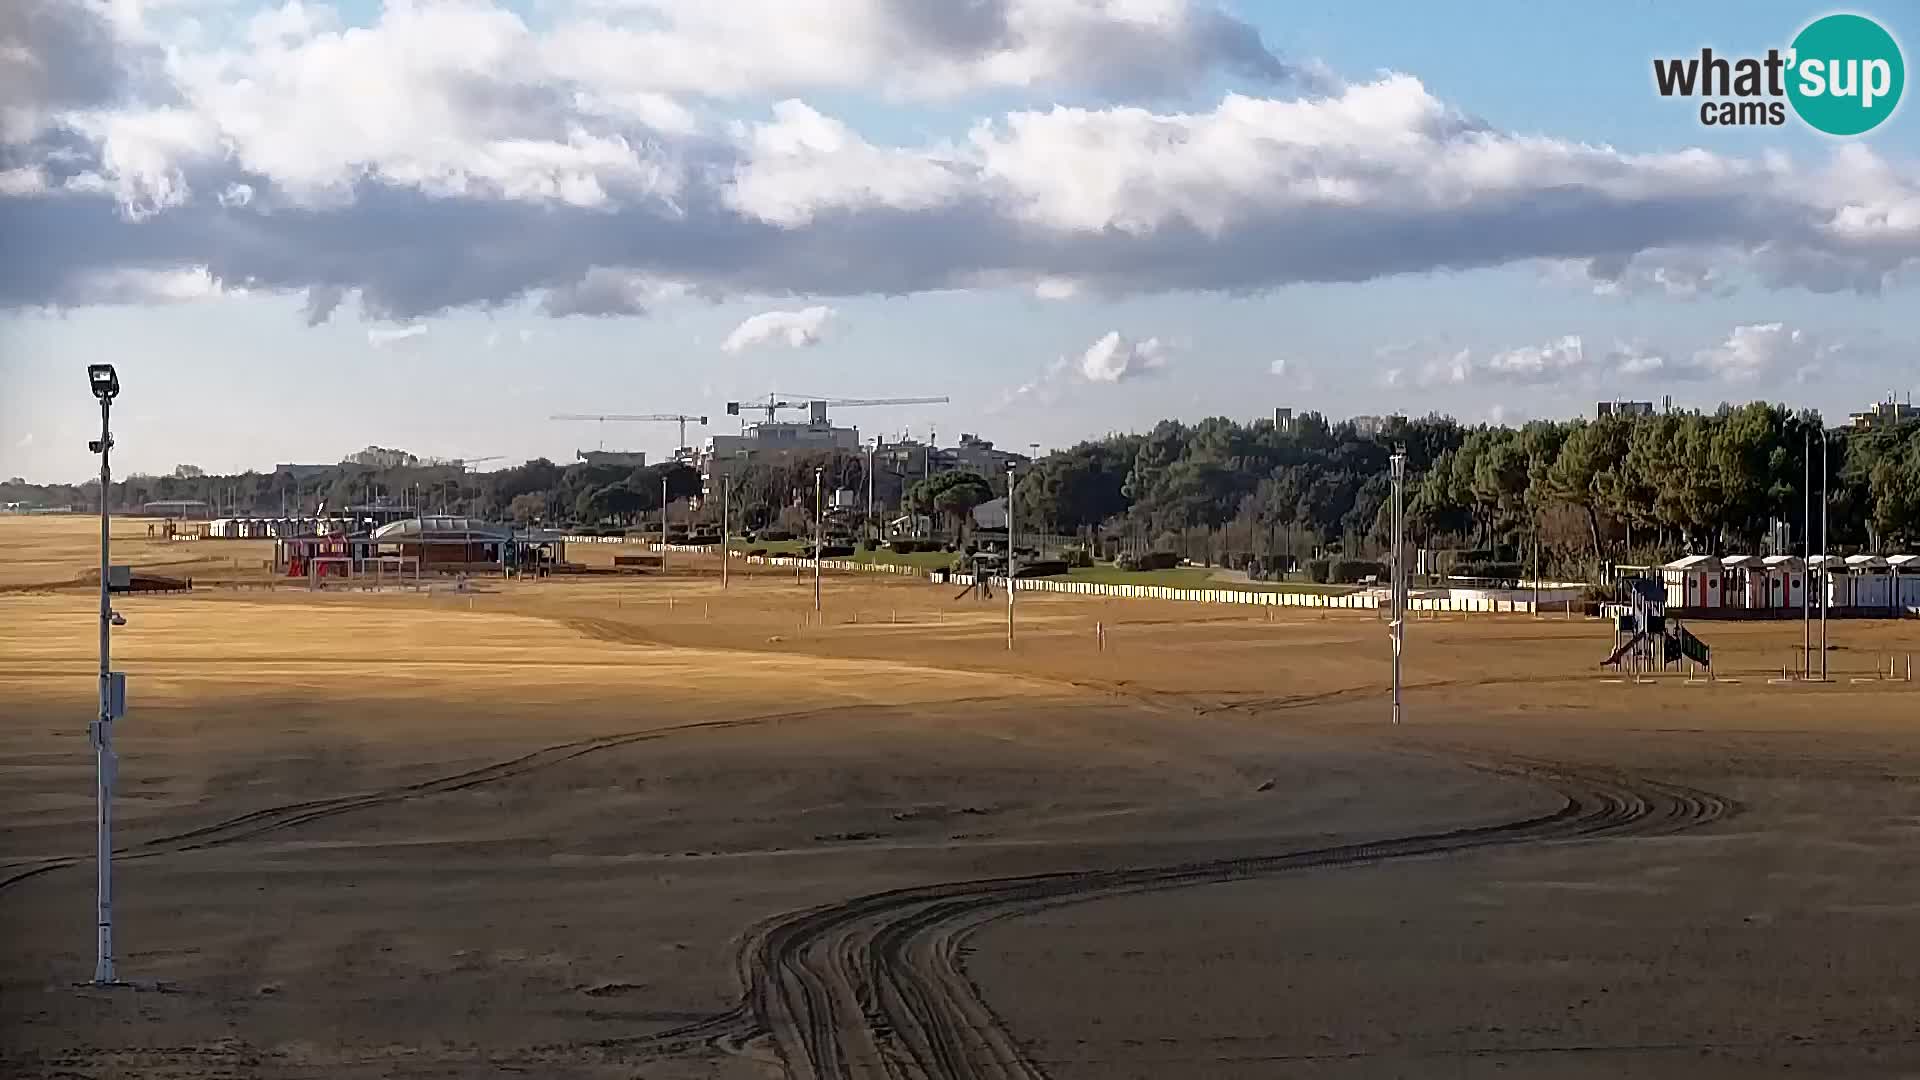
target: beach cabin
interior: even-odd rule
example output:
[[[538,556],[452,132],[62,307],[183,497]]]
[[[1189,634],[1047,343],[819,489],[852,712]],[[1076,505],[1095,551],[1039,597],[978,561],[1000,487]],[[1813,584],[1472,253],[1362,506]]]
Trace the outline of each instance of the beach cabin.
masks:
[[[1801,560],[1794,556],[1786,555],[1765,556],[1761,561],[1766,576],[1767,602],[1764,606],[1774,609],[1796,609],[1802,606],[1805,599],[1805,570]]]
[[[1920,555],[1893,555],[1886,559],[1889,569],[1889,591],[1895,606],[1903,608],[1920,608]]]
[[[1860,554],[1846,557],[1845,562],[1850,583],[1850,601],[1855,606],[1874,608],[1885,608],[1891,606],[1892,600],[1890,571],[1886,560],[1879,556]]]
[[[1722,572],[1719,560],[1708,555],[1690,555],[1664,565],[1660,571],[1666,594],[1666,606],[1684,608],[1717,608],[1722,606]]]
[[[1830,608],[1851,606],[1853,580],[1843,557],[1830,555],[1815,555],[1808,558],[1811,594],[1817,610],[1823,603]]]
[[[1770,601],[1768,573],[1761,557],[1753,555],[1733,555],[1722,558],[1722,606],[1755,609],[1763,609],[1772,606]]]

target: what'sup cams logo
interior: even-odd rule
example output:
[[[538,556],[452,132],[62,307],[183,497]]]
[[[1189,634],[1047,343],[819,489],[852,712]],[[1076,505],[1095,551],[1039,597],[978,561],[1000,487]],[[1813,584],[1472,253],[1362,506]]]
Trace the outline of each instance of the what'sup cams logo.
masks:
[[[1786,123],[1788,105],[1803,122],[1820,131],[1835,136],[1857,136],[1878,127],[1896,110],[1904,85],[1904,64],[1899,46],[1890,33],[1874,20],[1856,14],[1832,14],[1813,21],[1800,31],[1786,50],[1769,49],[1764,57],[1727,58],[1704,47],[1697,56],[1653,60],[1654,81],[1661,97],[1700,98],[1699,121],[1706,126],[1778,126]]]

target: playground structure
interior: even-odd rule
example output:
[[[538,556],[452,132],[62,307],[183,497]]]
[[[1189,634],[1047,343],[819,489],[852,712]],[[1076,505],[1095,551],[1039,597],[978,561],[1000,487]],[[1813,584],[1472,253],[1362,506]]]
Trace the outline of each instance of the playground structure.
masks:
[[[1676,619],[1669,619],[1666,610],[1669,591],[1666,583],[1645,577],[1630,577],[1621,580],[1622,599],[1602,609],[1615,620],[1615,648],[1600,666],[1620,669],[1633,677],[1666,670],[1683,662],[1696,663],[1712,677],[1711,650]]]
[[[416,556],[382,555],[365,556],[359,559],[342,555],[322,555],[304,561],[309,589],[315,591],[327,588],[329,579],[340,581],[347,588],[360,588],[381,591],[390,585],[417,591],[422,585],[421,562]]]

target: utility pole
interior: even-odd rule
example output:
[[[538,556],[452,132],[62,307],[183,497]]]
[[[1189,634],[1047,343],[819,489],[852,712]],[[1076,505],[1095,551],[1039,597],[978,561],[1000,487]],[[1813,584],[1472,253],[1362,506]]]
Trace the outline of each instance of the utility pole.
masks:
[[[816,509],[814,527],[813,562],[814,578],[814,609],[817,614],[821,611],[821,549],[823,542],[823,519],[822,482],[823,470],[817,466],[814,471],[816,495]]]
[[[1829,481],[1828,448],[1830,441],[1823,424],[1822,431],[1822,543],[1820,644],[1821,648],[1820,667],[1820,677],[1823,682],[1828,679],[1828,610],[1830,606],[1830,570],[1832,557],[1828,531]]]
[[[721,573],[723,590],[728,587],[728,582],[730,555],[730,515],[729,511],[730,493],[730,472],[723,472],[722,477],[723,484],[722,517]]]
[[[874,473],[878,450],[881,442],[881,435],[875,435],[874,446],[870,449],[867,471],[867,490],[866,527],[863,531],[868,539],[873,539],[874,517],[874,500],[875,480]]]
[[[1015,497],[1016,463],[1010,459],[1007,464],[1007,536],[1008,540],[1006,572],[1007,614],[1007,647],[1010,651],[1014,648],[1015,626]]]
[[[1403,494],[1405,473],[1405,453],[1397,450],[1390,458],[1392,490],[1391,600],[1392,614],[1390,630],[1393,647],[1393,692],[1391,721],[1395,726],[1402,722],[1402,682],[1401,661],[1404,637],[1405,591],[1406,579],[1402,537],[1404,522]]]
[[[97,986],[117,983],[113,943],[111,805],[117,759],[112,747],[112,721],[124,712],[124,680],[110,669],[110,632],[116,618],[110,603],[110,451],[113,445],[110,427],[110,404],[119,391],[118,377],[111,365],[90,365],[88,371],[91,387],[101,406],[102,427],[99,441],[90,448],[100,453],[100,550],[98,716],[91,726],[90,739],[95,751],[97,820],[96,879],[96,967],[93,981]]]
[[[1812,678],[1811,595],[1813,571],[1811,560],[1811,447],[1810,432],[1803,432],[1803,543],[1803,678]]]
[[[661,481],[662,504],[661,513],[661,530],[662,538],[660,546],[661,566],[663,577],[667,569],[668,554],[667,550],[668,500],[668,478],[663,470]]]

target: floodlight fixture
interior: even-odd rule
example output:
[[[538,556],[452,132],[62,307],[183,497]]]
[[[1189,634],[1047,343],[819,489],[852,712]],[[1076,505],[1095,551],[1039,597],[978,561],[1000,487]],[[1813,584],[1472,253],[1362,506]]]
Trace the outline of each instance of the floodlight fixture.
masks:
[[[103,402],[108,402],[114,399],[121,391],[115,368],[110,364],[90,364],[87,369],[90,385],[94,396]]]

